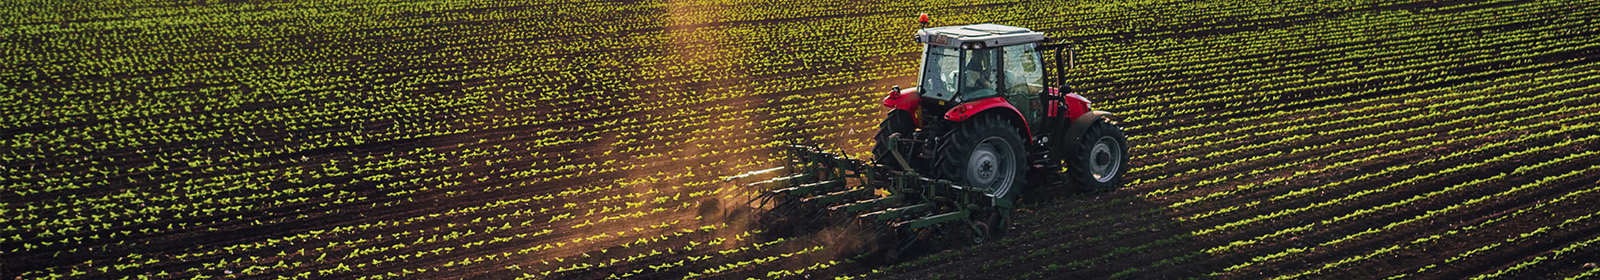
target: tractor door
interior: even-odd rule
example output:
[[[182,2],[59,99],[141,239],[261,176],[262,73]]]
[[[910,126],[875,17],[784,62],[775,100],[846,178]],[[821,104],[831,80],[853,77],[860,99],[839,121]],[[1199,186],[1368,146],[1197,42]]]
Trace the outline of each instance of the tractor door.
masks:
[[[966,50],[962,54],[963,63],[961,77],[961,94],[964,101],[971,101],[998,96],[1003,96],[1004,86],[1000,81],[997,49],[990,48],[986,49]]]
[[[1006,100],[1024,116],[1026,122],[1033,124],[1042,116],[1044,109],[1039,98],[1040,94],[1045,90],[1044,79],[1044,71],[1042,61],[1035,48],[1037,43],[1023,44],[1003,47],[1001,51],[1003,75],[1001,82],[1005,86],[1003,90]]]

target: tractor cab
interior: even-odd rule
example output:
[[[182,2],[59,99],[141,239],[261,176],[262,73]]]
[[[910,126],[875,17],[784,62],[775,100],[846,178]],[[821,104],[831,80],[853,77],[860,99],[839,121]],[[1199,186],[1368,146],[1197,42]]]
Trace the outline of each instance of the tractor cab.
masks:
[[[923,45],[922,62],[918,70],[918,86],[907,90],[895,89],[885,101],[886,106],[911,112],[916,125],[933,124],[936,131],[949,122],[960,122],[974,115],[991,110],[1013,111],[1004,116],[1023,129],[1024,139],[1033,140],[1041,132],[1035,124],[1050,117],[1074,118],[1090,111],[1088,100],[1070,92],[1064,81],[1065,69],[1072,64],[1073,44],[1051,43],[1044,33],[1023,28],[996,24],[975,24],[971,25],[926,28],[916,31],[914,40]],[[1054,50],[1054,69],[1047,64],[1046,53]],[[1049,82],[1050,73],[1055,75],[1054,83]]]
[[[1023,28],[992,24],[929,28],[918,31],[915,38],[924,45],[919,81],[922,97],[955,103],[999,96],[1036,96],[1044,91],[1044,68],[1037,47],[1045,38],[1044,34]]]

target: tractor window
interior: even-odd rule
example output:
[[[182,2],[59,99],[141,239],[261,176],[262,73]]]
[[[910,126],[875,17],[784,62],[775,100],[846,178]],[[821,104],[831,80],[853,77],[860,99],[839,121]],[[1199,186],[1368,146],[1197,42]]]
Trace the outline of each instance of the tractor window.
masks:
[[[923,60],[920,89],[923,96],[944,100],[949,100],[955,97],[959,76],[960,51],[954,48],[937,46],[927,46]]]
[[[1044,90],[1043,80],[1044,76],[1041,61],[1035,48],[1036,44],[1025,44],[1003,47],[1004,56],[1005,78],[1008,95],[1036,95]]]
[[[997,96],[999,91],[1003,89],[998,78],[997,49],[980,49],[963,51],[963,69],[960,92],[965,100],[973,100],[990,97]]]

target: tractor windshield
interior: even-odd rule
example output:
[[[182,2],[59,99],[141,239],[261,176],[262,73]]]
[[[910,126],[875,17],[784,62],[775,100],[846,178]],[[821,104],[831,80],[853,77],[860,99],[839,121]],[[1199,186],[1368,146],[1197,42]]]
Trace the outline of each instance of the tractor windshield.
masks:
[[[999,87],[996,49],[962,50],[950,47],[928,45],[924,54],[920,82],[920,88],[923,96],[943,100],[973,100],[997,96]]]
[[[949,100],[955,97],[959,78],[960,51],[955,48],[931,45],[927,45],[925,50],[920,81],[920,90],[922,96],[945,100]]]

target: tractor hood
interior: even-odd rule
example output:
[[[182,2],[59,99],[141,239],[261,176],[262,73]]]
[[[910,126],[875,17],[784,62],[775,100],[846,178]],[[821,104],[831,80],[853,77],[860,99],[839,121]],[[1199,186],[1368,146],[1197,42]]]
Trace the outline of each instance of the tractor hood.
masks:
[[[915,40],[920,43],[960,48],[980,48],[1006,46],[1041,41],[1045,39],[1045,34],[1024,28],[994,24],[977,24],[973,25],[938,27],[918,30],[915,36]]]

